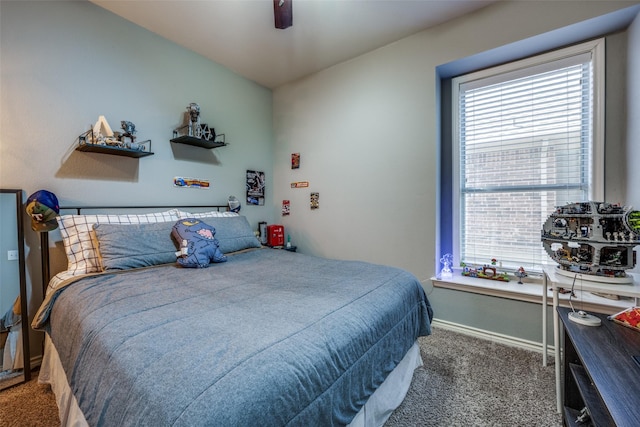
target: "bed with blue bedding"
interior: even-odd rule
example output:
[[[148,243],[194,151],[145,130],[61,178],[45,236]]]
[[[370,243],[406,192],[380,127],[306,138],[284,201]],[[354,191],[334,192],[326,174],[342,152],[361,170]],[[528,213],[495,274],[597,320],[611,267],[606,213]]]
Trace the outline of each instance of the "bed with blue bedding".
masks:
[[[282,250],[256,247],[226,253],[227,261],[204,268],[185,268],[174,262],[120,269],[114,268],[73,275],[54,284],[32,325],[46,331],[58,354],[70,389],[89,426],[120,426],[141,425],[166,426],[272,426],[347,425],[420,336],[429,335],[432,311],[421,284],[413,275],[401,269],[357,261],[332,260]]]

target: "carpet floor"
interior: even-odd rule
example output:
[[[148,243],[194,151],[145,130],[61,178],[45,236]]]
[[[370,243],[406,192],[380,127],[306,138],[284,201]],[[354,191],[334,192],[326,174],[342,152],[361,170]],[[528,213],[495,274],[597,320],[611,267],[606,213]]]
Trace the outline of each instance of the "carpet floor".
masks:
[[[433,327],[433,335],[419,338],[424,366],[415,370],[411,386],[403,403],[394,411],[384,427],[433,426],[532,426],[549,427],[562,426],[562,417],[556,411],[555,374],[553,362],[543,368],[541,354]]]
[[[460,334],[440,328],[433,328],[434,332],[430,337],[423,337],[419,340],[424,366],[415,371],[411,387],[402,405],[391,415],[385,427],[434,426],[535,426],[553,427],[562,425],[561,416],[555,412],[554,365],[543,367],[540,354]],[[37,372],[30,382],[0,392],[0,427],[51,427],[60,425],[53,394],[48,385],[37,384]]]

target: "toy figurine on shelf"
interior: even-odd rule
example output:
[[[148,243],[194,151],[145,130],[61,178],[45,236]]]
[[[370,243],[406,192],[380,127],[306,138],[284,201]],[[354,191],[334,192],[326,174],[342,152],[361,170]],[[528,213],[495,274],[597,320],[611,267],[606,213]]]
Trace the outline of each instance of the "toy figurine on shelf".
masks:
[[[625,272],[634,268],[636,263],[635,246],[640,244],[640,211],[634,211],[631,206],[593,201],[568,203],[563,206],[557,206],[544,223],[541,232],[541,239],[545,250],[552,260],[558,263],[557,272],[571,278],[578,274],[585,280],[610,283],[633,283],[633,278]]]
[[[523,284],[522,279],[523,278],[528,276],[526,272],[522,266],[513,274],[520,280],[518,280],[518,284]]]
[[[477,277],[477,269],[473,268],[470,268],[466,263],[461,261],[460,266],[462,270],[461,274],[465,276],[473,277]]]
[[[462,271],[462,275],[464,276],[507,282],[510,280],[506,272],[498,272],[496,268],[492,265],[496,265],[497,261],[496,259],[491,259],[491,266],[485,264],[482,268],[472,267],[467,266],[466,263],[462,262],[460,264]]]
[[[214,128],[205,123],[201,123],[201,110],[199,104],[192,102],[187,105],[186,110],[186,124],[173,130],[173,136],[171,142],[184,144],[207,148],[214,148],[227,145],[225,141],[225,134],[217,134]]]
[[[140,145],[136,141],[136,135],[135,137],[136,129],[135,124],[129,121],[121,121],[121,127],[124,132],[113,132],[122,147],[134,150],[140,150]]]
[[[139,157],[152,154],[151,149],[151,140],[147,140],[140,142],[136,141],[136,129],[135,124],[130,121],[123,120],[120,122],[122,131],[113,131],[105,117],[101,115],[91,129],[85,132],[78,137],[78,150],[108,154],[125,155],[129,157]]]
[[[187,111],[189,116],[188,131],[188,136],[192,136],[198,138],[202,137],[201,133],[200,120],[200,106],[196,103],[190,103],[187,107]]]
[[[443,265],[443,267],[441,271],[441,278],[451,278],[453,274],[452,266],[453,264],[453,258],[452,254],[448,253],[441,257],[440,261]]]

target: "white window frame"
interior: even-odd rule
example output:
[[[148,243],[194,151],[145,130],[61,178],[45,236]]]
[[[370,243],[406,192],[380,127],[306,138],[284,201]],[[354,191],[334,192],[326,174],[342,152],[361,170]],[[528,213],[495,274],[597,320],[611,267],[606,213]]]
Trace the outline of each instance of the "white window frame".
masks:
[[[574,56],[585,54],[590,54],[592,59],[593,84],[592,127],[591,178],[589,196],[591,200],[604,201],[604,192],[605,106],[605,39],[600,38],[532,57],[460,76],[452,79],[452,149],[453,193],[452,197],[453,221],[452,239],[454,266],[460,265],[461,241],[460,165],[459,112],[459,89],[461,84],[506,73],[521,72],[526,75],[528,69]]]

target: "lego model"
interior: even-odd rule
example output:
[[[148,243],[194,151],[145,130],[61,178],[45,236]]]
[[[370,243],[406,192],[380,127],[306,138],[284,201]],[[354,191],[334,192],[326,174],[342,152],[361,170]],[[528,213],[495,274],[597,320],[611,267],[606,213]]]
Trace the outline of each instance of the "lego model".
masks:
[[[186,108],[186,115],[188,123],[178,128],[174,129],[172,142],[176,142],[205,147],[210,148],[214,148],[214,146],[221,146],[226,145],[225,140],[225,134],[219,134],[217,135],[214,128],[200,121],[200,106],[196,103],[190,103]],[[186,128],[187,133],[184,132]]]
[[[634,267],[636,263],[636,255],[633,248],[640,243],[640,211],[633,211],[631,207],[601,202],[588,201],[573,203],[558,207],[546,220],[541,231],[541,240],[548,255],[559,264],[558,273],[572,276],[577,273],[607,280],[598,280],[624,283],[632,281],[625,271]]]
[[[122,131],[113,131],[105,117],[101,115],[91,129],[85,132],[78,137],[78,142],[80,151],[91,151],[110,154],[115,154],[108,149],[123,151],[144,152],[151,155],[151,141],[147,140],[140,142],[136,140],[136,125],[130,121],[123,120],[120,122]]]
[[[463,262],[460,263],[462,270],[461,274],[464,276],[505,282],[509,282],[510,280],[506,272],[501,272],[496,268],[497,262],[495,258],[491,260],[491,265],[486,264],[480,267],[469,265]]]

